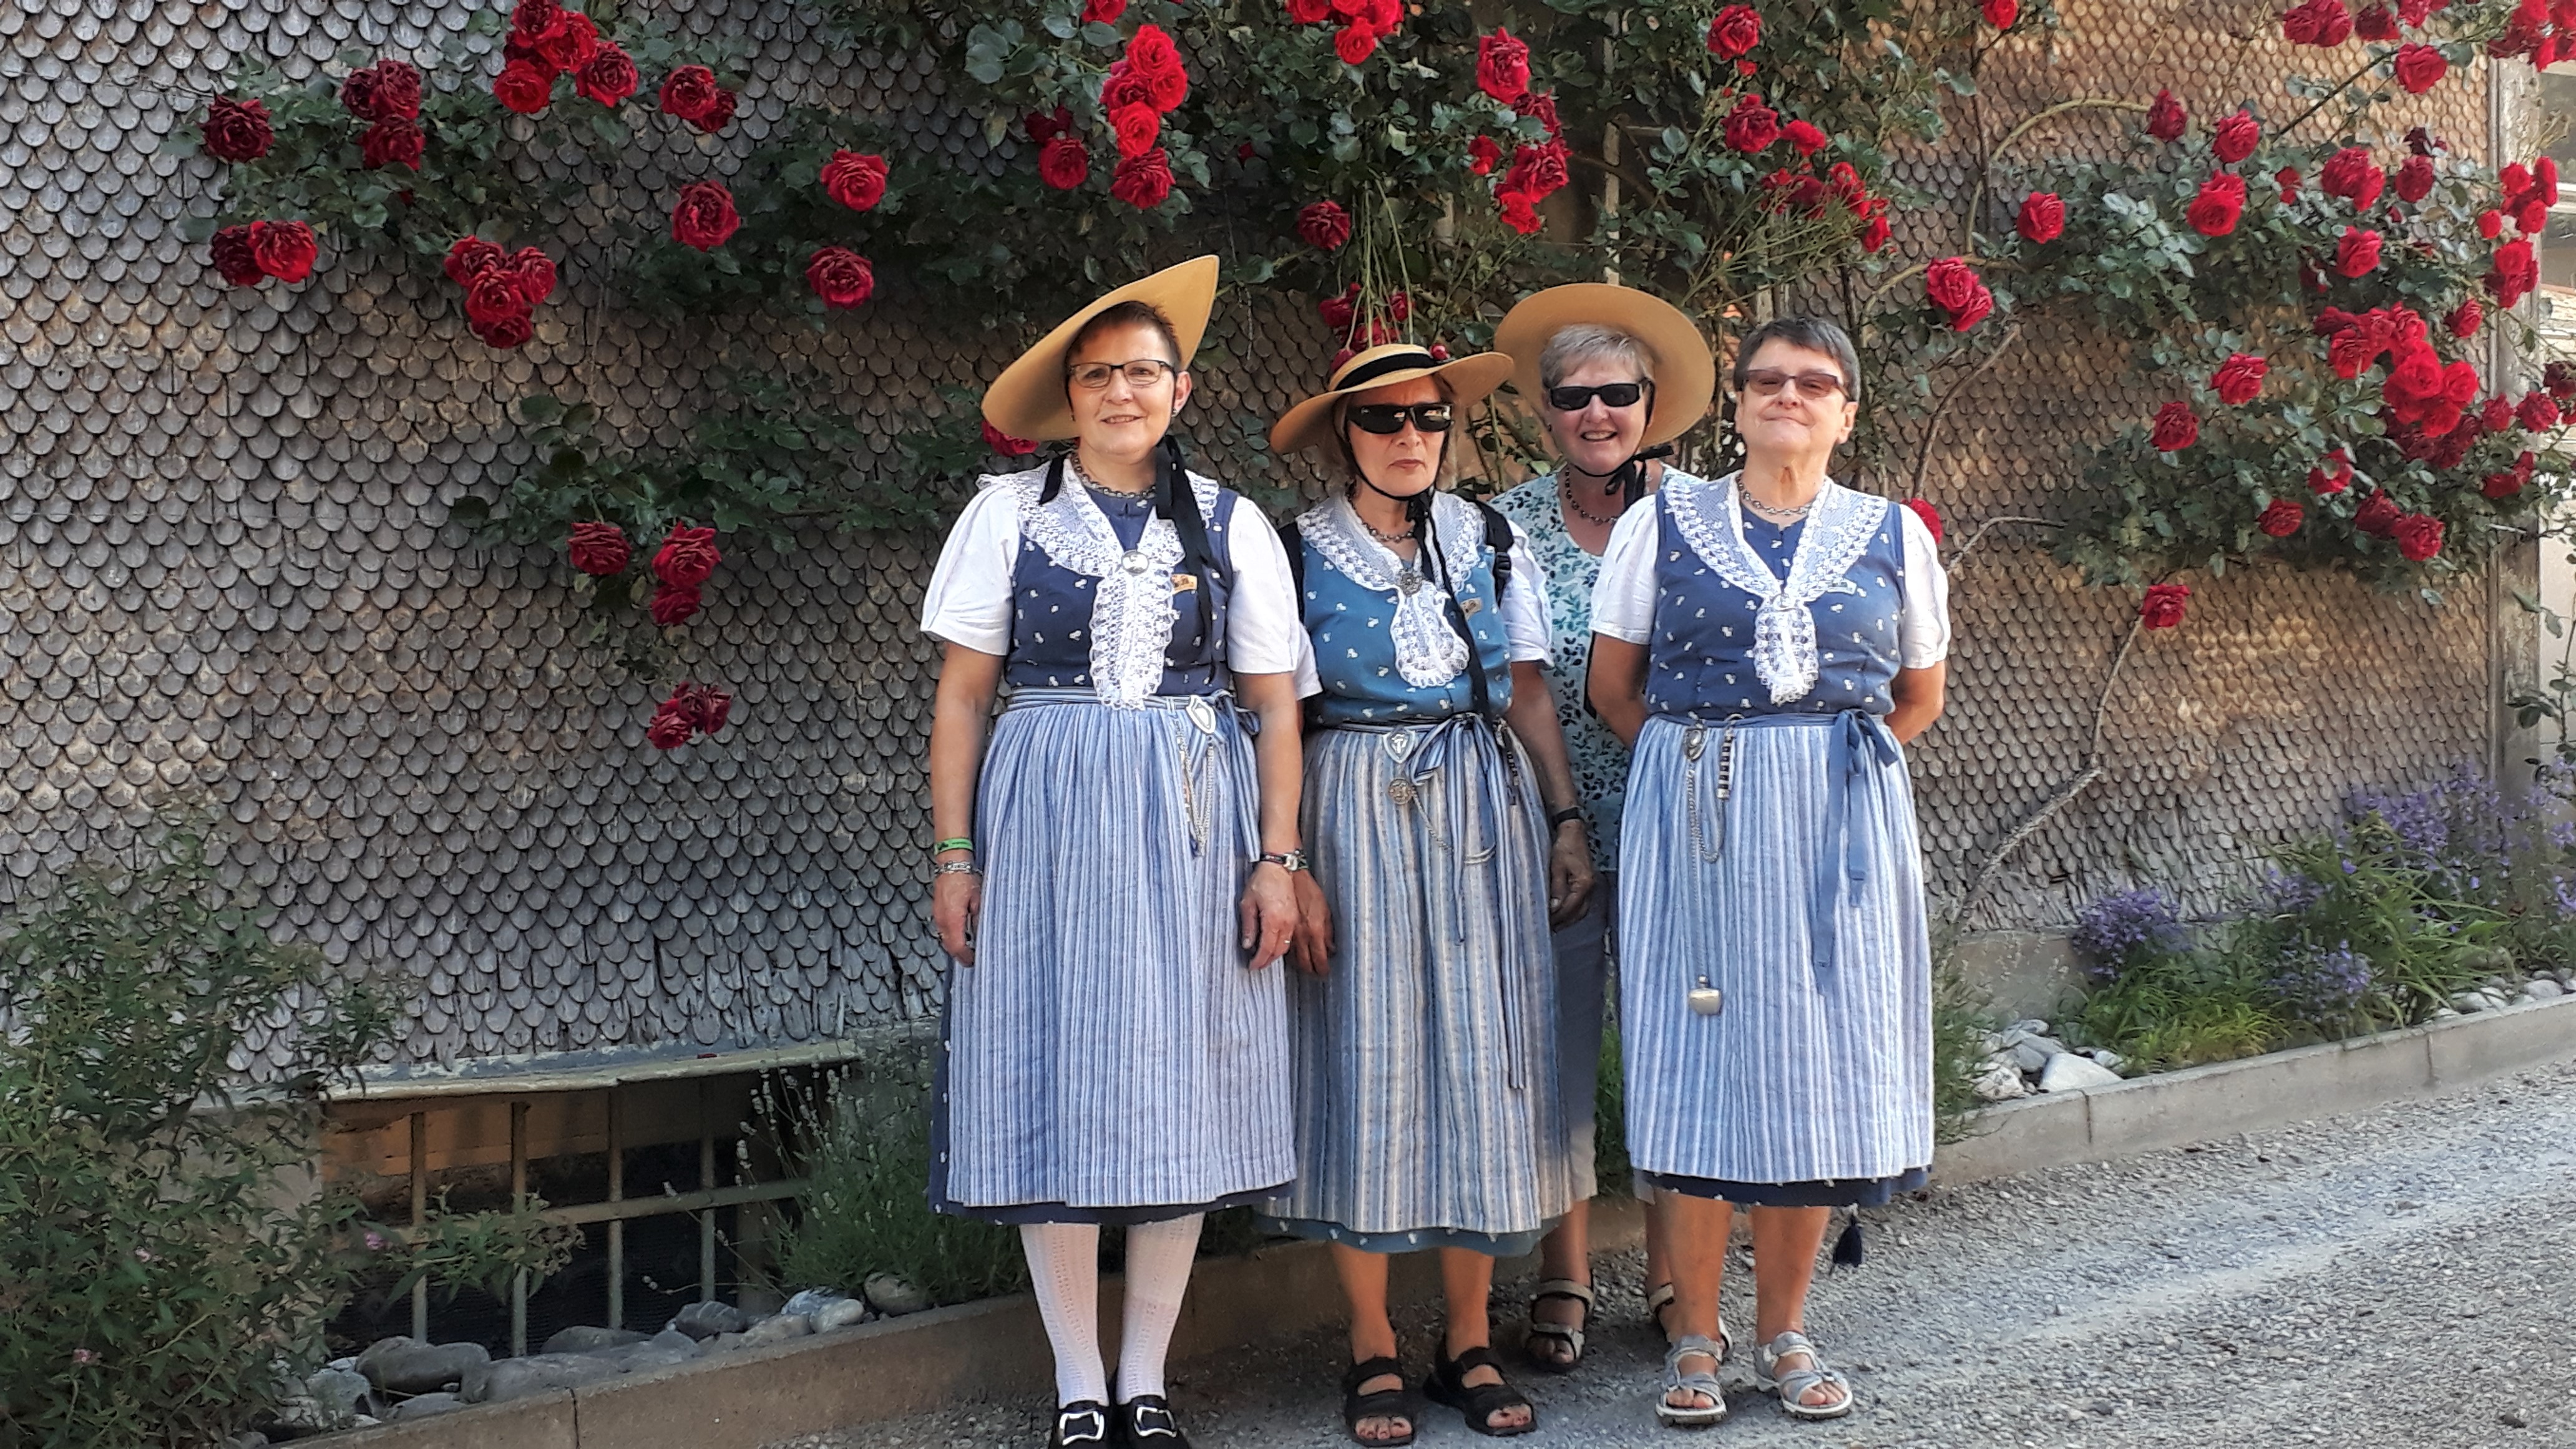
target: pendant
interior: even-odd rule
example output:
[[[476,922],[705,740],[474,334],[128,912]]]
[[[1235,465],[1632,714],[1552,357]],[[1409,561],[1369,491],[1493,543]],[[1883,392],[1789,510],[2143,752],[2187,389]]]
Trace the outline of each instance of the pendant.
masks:
[[[1690,1009],[1694,1014],[1705,1017],[1713,1017],[1721,1013],[1723,1002],[1723,992],[1711,985],[1706,976],[1702,974],[1698,984],[1687,993],[1687,1001]]]
[[[1390,801],[1399,806],[1410,805],[1417,797],[1417,791],[1413,781],[1406,777],[1399,777],[1390,781],[1385,789]]]
[[[1214,707],[1205,696],[1189,696],[1184,708],[1187,717],[1203,734],[1212,737],[1216,734],[1217,721]]]
[[[1122,556],[1121,566],[1125,572],[1131,575],[1140,575],[1148,571],[1150,564],[1141,550],[1129,550]]]
[[[1682,745],[1684,755],[1687,760],[1695,762],[1700,758],[1705,746],[1705,727],[1694,723],[1686,729]]]
[[[1399,593],[1408,596],[1418,592],[1425,586],[1425,579],[1421,573],[1411,568],[1407,568],[1398,573],[1397,586]]]
[[[1413,749],[1414,740],[1410,732],[1398,730],[1387,733],[1383,738],[1384,742],[1383,747],[1390,759],[1400,762],[1407,758]]]

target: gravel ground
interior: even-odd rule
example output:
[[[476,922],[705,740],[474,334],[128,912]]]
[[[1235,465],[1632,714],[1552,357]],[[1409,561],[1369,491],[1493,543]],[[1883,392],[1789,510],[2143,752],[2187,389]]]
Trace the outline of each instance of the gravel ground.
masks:
[[[1931,1446],[1935,1449],[2341,1444],[2576,1449],[2576,1063],[2504,1079],[2459,1095],[2114,1163],[2051,1169],[2008,1181],[1932,1190],[1870,1214],[1868,1265],[1817,1281],[1810,1331],[1853,1380],[1861,1407],[1839,1423],[1795,1424],[1751,1388],[1743,1352],[1726,1369],[1732,1418],[1701,1436],[1658,1428],[1650,1411],[1661,1358],[1640,1309],[1641,1254],[1611,1255],[1597,1266],[1605,1307],[1586,1365],[1573,1377],[1517,1376],[1541,1411],[1535,1445]],[[1299,1449],[1347,1444],[1337,1413],[1338,1334],[1183,1367],[1172,1387],[1186,1426],[1203,1449]],[[779,1449],[940,1449],[1045,1443],[1044,1403],[963,1408],[797,1440]],[[1449,1410],[1427,1409],[1421,1444],[1481,1444]],[[1727,1319],[1739,1338],[1750,1337],[1750,1282],[1740,1263],[1729,1272]],[[1404,1335],[1417,1374],[1432,1340],[1419,1314]]]

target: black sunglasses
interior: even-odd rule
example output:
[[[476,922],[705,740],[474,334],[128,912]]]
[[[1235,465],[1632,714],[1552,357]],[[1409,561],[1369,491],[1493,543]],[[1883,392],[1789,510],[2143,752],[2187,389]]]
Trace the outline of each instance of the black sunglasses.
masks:
[[[1595,396],[1610,408],[1623,408],[1635,405],[1651,390],[1651,382],[1636,383],[1616,383],[1590,387],[1574,386],[1560,386],[1547,389],[1546,398],[1551,407],[1562,412],[1576,412],[1586,408]]]
[[[1399,433],[1409,419],[1419,431],[1428,434],[1444,433],[1452,427],[1454,405],[1444,402],[1426,402],[1412,405],[1362,404],[1350,406],[1346,415],[1349,422],[1367,432],[1377,435],[1393,435]]]

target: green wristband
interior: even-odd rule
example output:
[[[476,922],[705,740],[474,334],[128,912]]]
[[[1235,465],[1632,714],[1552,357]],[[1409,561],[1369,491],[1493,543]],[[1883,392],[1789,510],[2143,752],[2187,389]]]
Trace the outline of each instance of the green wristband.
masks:
[[[953,838],[937,842],[933,848],[934,854],[942,853],[952,850],[962,850],[971,852],[975,850],[974,842],[967,838]]]

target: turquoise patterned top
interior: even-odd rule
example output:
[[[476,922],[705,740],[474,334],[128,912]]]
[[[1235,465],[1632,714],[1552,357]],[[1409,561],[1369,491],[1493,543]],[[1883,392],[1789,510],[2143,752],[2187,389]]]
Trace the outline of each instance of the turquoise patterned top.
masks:
[[[1588,705],[1585,694],[1592,639],[1592,599],[1602,560],[1577,546],[1565,528],[1556,476],[1551,472],[1490,500],[1522,529],[1536,561],[1547,576],[1557,650],[1547,670],[1579,795],[1590,806],[1590,831],[1595,869],[1609,872],[1617,867],[1630,751]],[[1687,479],[1692,476],[1666,465],[1664,480]]]

